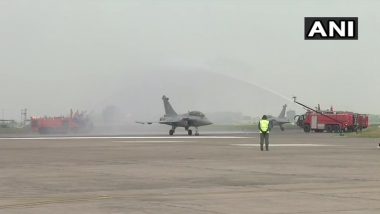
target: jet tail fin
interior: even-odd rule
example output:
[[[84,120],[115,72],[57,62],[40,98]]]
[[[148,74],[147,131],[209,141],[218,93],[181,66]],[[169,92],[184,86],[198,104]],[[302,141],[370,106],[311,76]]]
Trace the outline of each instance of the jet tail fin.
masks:
[[[287,107],[286,103],[285,105],[283,105],[282,111],[280,113],[278,117],[279,118],[285,118],[285,112]]]
[[[169,102],[169,98],[164,95],[162,98],[164,105],[165,111],[165,115],[171,116],[173,115],[177,115],[177,114],[174,110],[170,103]]]

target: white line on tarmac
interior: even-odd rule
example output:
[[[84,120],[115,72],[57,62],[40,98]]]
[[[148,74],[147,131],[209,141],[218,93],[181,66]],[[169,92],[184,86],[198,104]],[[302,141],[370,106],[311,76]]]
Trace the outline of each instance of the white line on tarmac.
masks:
[[[82,136],[80,137],[16,137],[0,138],[0,140],[69,140],[88,139],[242,139],[251,138],[251,137],[229,136],[112,136]]]
[[[272,146],[275,147],[318,147],[327,146],[331,146],[333,145],[319,144],[269,144],[271,148]],[[248,146],[246,147],[253,146],[261,146],[258,144],[231,144],[229,145],[238,146]]]
[[[147,141],[141,140],[137,141],[134,140],[130,141],[112,141],[112,142],[131,143],[175,143],[190,142],[197,142],[195,141],[169,141],[171,140],[163,141]]]

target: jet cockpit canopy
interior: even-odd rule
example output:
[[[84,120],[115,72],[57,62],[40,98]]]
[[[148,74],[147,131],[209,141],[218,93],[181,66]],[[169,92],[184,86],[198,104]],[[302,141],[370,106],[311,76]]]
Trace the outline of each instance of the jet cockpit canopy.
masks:
[[[206,116],[201,112],[199,111],[190,111],[189,114],[191,116],[198,116],[203,118],[204,117]]]

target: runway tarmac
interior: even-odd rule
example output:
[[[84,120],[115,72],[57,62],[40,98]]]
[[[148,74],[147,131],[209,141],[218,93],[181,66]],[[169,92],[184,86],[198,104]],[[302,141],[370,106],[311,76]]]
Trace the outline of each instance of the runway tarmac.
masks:
[[[380,213],[380,150],[376,148],[380,140],[372,139],[342,137],[332,134],[306,134],[299,131],[272,132],[270,151],[259,151],[257,134],[253,133],[214,134],[208,132],[206,136],[192,137],[183,135],[169,136],[162,135],[156,136],[88,136],[72,137],[52,136],[0,138],[0,213],[152,213],[219,213],[223,214],[236,213],[333,213],[349,214],[358,213]]]

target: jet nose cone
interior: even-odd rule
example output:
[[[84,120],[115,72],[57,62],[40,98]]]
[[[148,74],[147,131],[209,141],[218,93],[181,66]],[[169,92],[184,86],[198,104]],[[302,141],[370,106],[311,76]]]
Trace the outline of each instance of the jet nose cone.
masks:
[[[206,125],[210,125],[213,124],[210,120],[206,119]]]

